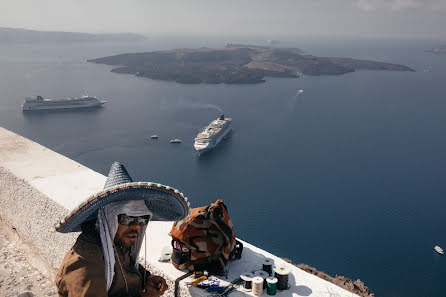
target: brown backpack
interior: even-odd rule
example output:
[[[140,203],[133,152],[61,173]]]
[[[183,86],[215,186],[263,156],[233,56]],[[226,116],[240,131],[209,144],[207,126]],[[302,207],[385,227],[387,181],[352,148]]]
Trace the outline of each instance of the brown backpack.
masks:
[[[211,271],[222,270],[226,265],[229,259],[236,259],[241,257],[243,246],[235,237],[234,228],[225,205],[222,200],[218,200],[209,206],[206,206],[192,209],[190,216],[182,220],[175,222],[169,234],[172,238],[172,242],[173,252],[171,258],[172,264],[178,269],[187,269],[191,271],[201,271],[206,270]]]

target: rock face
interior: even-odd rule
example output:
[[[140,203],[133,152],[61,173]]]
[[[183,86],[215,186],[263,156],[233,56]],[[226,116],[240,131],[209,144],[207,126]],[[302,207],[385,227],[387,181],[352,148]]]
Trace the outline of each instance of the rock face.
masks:
[[[303,55],[301,50],[293,48],[276,48],[240,45],[229,45],[225,48],[215,49],[206,48],[194,49],[179,49],[167,51],[160,51],[141,53],[130,53],[89,60],[89,62],[120,66],[111,72],[133,74],[139,76],[182,83],[256,83],[263,82],[265,77],[297,77],[302,74],[311,75],[337,75],[352,72],[358,69],[381,70],[415,71],[407,66],[387,63],[345,58],[317,57],[310,55]]]
[[[334,278],[323,272],[319,271],[315,268],[305,264],[299,264],[296,266],[305,271],[337,285],[351,292],[360,296],[367,297],[374,297],[375,295],[371,293],[368,287],[359,279],[355,281],[344,276],[337,276]]]

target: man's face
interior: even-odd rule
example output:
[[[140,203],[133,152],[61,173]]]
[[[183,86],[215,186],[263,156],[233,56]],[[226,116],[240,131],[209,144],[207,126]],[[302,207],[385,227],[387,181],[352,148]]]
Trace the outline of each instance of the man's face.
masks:
[[[115,241],[119,242],[122,246],[126,248],[130,248],[136,241],[139,234],[141,230],[141,226],[136,220],[129,224],[131,225],[126,225],[118,224],[118,227],[117,232],[115,236]]]

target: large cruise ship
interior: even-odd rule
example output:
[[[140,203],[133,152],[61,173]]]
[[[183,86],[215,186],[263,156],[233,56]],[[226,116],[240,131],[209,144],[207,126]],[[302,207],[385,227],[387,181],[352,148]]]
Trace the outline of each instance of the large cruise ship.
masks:
[[[29,97],[25,98],[25,102],[22,106],[23,111],[49,110],[60,109],[75,109],[84,108],[101,107],[107,101],[99,101],[96,97],[90,96],[85,96],[73,98],[51,99],[43,98],[41,95],[36,97]]]
[[[216,146],[217,146],[220,141],[232,130],[231,123],[232,125],[232,118],[225,118],[223,113],[219,118],[211,122],[204,130],[199,133],[195,139],[194,147],[199,153],[203,153],[210,150]]]

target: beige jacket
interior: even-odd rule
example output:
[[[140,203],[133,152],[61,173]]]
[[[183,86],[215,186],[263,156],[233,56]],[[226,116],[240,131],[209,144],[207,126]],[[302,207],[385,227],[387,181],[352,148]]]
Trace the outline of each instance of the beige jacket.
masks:
[[[120,261],[122,265],[122,270],[118,261],[116,261],[114,278],[110,289],[107,295],[106,291],[105,272],[105,266],[100,238],[98,232],[91,228],[81,233],[74,245],[66,255],[56,277],[56,285],[58,289],[59,296],[68,297],[112,297],[125,296],[140,297],[143,286],[142,282],[144,271],[142,267],[138,270],[130,258],[129,253],[125,253],[117,246]],[[146,278],[151,274],[146,272]],[[128,293],[126,287],[127,281]],[[125,274],[125,279],[122,275]]]

